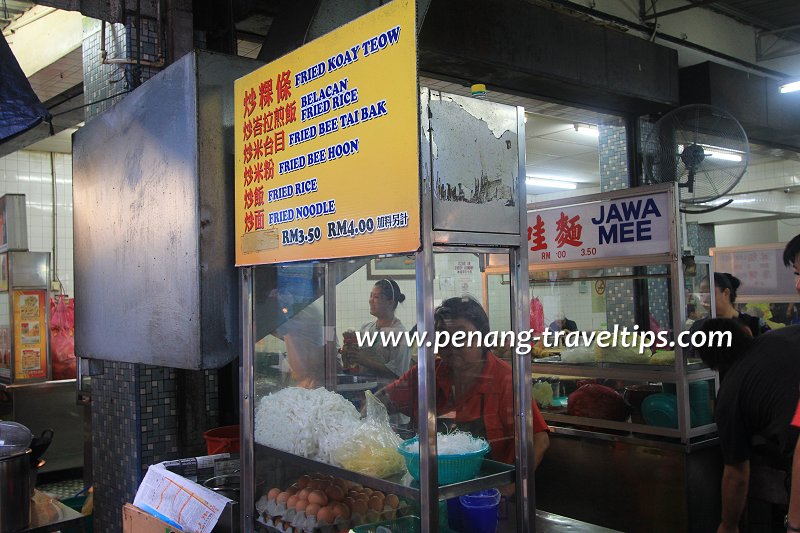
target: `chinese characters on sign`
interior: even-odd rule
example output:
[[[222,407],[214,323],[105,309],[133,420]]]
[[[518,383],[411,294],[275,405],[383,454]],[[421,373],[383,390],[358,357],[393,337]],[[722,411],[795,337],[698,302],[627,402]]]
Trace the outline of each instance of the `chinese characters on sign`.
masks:
[[[528,212],[528,229],[529,263],[540,263],[586,259],[598,257],[612,257],[666,253],[670,250],[670,232],[669,199],[666,193],[651,195],[532,211]]]
[[[396,0],[235,81],[236,122],[236,262],[238,266],[302,260],[416,251],[419,247],[418,109],[416,61],[415,4],[411,0]]]

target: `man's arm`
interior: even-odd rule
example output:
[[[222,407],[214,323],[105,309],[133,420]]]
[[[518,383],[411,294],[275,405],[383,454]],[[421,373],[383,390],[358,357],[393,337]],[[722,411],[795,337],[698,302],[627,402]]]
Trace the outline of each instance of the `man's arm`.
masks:
[[[718,533],[725,533],[738,532],[738,524],[745,507],[747,497],[750,471],[749,460],[724,466],[721,491],[722,499],[722,518],[718,529]]]

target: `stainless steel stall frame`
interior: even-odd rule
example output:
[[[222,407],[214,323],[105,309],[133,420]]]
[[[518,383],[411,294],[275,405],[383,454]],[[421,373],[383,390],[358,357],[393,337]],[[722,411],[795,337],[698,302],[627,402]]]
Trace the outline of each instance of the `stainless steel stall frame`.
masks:
[[[529,321],[527,255],[525,198],[525,121],[523,108],[502,106],[514,113],[517,143],[515,156],[517,160],[515,182],[516,220],[508,221],[517,228],[514,232],[494,233],[435,229],[433,219],[435,201],[433,193],[435,157],[430,145],[434,132],[428,112],[431,99],[444,97],[423,88],[420,92],[421,140],[420,145],[421,223],[422,247],[415,255],[417,305],[416,314],[419,330],[433,333],[433,307],[434,252],[483,252],[508,254],[512,284],[510,299],[512,327],[515,331],[526,329]],[[418,427],[420,441],[429,443],[420,447],[420,470],[419,495],[422,532],[436,531],[438,522],[438,500],[502,483],[516,482],[518,499],[525,504],[515,506],[518,532],[534,531],[535,501],[533,470],[533,440],[531,402],[531,379],[530,356],[515,356],[513,361],[514,383],[515,441],[516,466],[513,479],[509,474],[499,473],[484,479],[468,481],[440,492],[438,483],[434,392],[434,367],[432,349],[421,345],[418,353],[419,383],[419,419],[428,421]],[[242,343],[242,422],[242,521],[245,531],[252,531],[254,526],[252,504],[256,499],[254,483],[254,364],[255,360],[254,329],[253,267],[240,268]],[[326,309],[336,307],[328,299],[334,285],[330,268],[326,268]],[[331,319],[326,311],[325,321],[326,337],[331,330]],[[324,472],[335,468],[316,461],[314,465]],[[364,476],[364,480],[373,484],[382,481]],[[334,357],[329,348],[325,357]],[[357,473],[350,478],[360,478]]]

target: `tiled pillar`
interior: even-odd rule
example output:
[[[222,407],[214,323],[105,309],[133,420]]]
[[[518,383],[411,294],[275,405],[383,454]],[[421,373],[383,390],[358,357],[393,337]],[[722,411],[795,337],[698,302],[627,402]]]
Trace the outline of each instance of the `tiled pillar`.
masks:
[[[121,531],[121,506],[133,500],[140,482],[149,465],[165,460],[204,454],[202,432],[219,424],[218,371],[188,371],[147,365],[95,360],[92,365],[92,476],[95,489],[95,531]],[[85,19],[83,49],[85,101],[94,103],[86,108],[86,121],[93,119],[125,96],[114,96],[133,90],[145,80],[157,73],[158,69],[131,64],[103,64],[101,50],[101,25],[99,21]],[[153,19],[127,15],[126,24],[105,24],[105,47],[108,59],[138,58],[137,37],[141,40],[141,60],[155,61],[160,50],[156,44],[157,30]],[[193,398],[191,404],[182,400],[188,394]],[[136,24],[141,21],[141,30],[137,35]]]
[[[630,186],[630,181],[628,169],[626,131],[624,123],[612,123],[598,125],[599,135],[598,140],[600,163],[601,192],[625,189]],[[606,308],[607,326],[610,330],[615,323],[624,326],[632,326],[635,322],[634,295],[634,286],[632,280],[624,280],[614,281],[606,280]],[[633,272],[633,268],[610,268],[605,270],[608,275],[627,275]]]
[[[715,246],[715,235],[712,225],[700,224],[696,222],[691,222],[686,224],[687,228],[687,243],[689,247],[694,255],[708,255],[709,249]]]

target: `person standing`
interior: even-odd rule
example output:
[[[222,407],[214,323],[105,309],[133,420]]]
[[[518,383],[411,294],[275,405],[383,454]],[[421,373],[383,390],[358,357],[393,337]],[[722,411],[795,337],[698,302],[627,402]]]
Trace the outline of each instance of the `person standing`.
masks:
[[[361,325],[360,332],[365,333],[373,333],[378,335],[370,346],[359,346],[350,344],[341,352],[346,365],[358,365],[360,369],[359,374],[373,375],[384,380],[393,380],[405,373],[410,366],[410,350],[404,339],[399,339],[398,345],[393,346],[382,342],[380,332],[405,332],[406,328],[395,315],[398,304],[403,302],[406,297],[401,291],[396,281],[388,278],[377,280],[370,293],[369,300],[370,314],[377,319]]]
[[[737,290],[742,282],[738,278],[729,273],[719,272],[714,272],[715,294],[715,306],[717,318],[727,318],[736,320],[748,328],[753,337],[757,337],[761,334],[771,330],[761,318],[759,318],[737,310],[734,305],[737,297]]]
[[[795,444],[791,472],[790,498],[788,510],[784,524],[786,531],[793,532],[800,532],[800,440]],[[784,250],[783,259],[785,266],[793,268],[795,276],[795,290],[800,295],[800,235],[797,235],[788,242]],[[800,429],[800,399],[799,401],[792,422],[792,426]]]
[[[709,344],[697,348],[700,357],[712,369],[720,372],[720,383],[715,414],[724,464],[721,490],[722,512],[718,533],[737,532],[739,521],[746,506],[751,484],[751,471],[767,472],[767,467],[785,473],[791,471],[792,453],[796,445],[798,430],[789,426],[800,397],[800,326],[789,326],[754,339],[737,319],[708,319],[701,327],[709,339],[712,332],[722,332],[731,335],[731,344],[720,346]],[[761,443],[755,446],[754,438]]]

